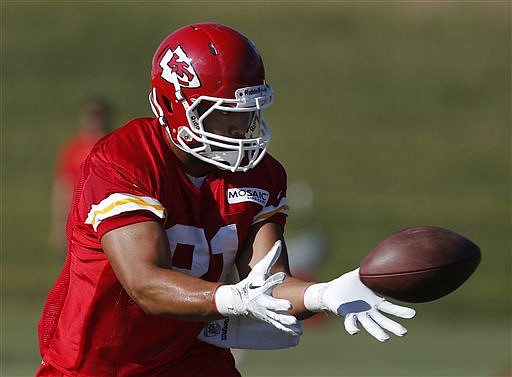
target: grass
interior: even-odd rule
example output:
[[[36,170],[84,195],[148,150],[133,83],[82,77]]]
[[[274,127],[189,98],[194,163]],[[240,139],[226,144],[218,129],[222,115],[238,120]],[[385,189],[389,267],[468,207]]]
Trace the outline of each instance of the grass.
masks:
[[[305,334],[298,347],[293,349],[274,351],[250,351],[242,357],[239,365],[244,376],[252,377],[261,376],[442,376],[496,376],[505,375],[510,358],[509,335],[501,330],[507,325],[505,320],[483,327],[476,321],[461,320],[457,323],[436,318],[429,318],[420,314],[414,321],[407,322],[401,321],[409,328],[409,334],[402,339],[393,338],[383,345],[364,333],[351,337],[345,333],[341,322],[332,320],[319,328],[309,329]],[[468,342],[475,346],[468,347]]]
[[[470,237],[482,247],[483,261],[475,274],[459,291],[435,303],[418,305],[418,317],[409,322],[410,335],[382,346],[365,335],[349,338],[335,321],[307,332],[300,346],[290,351],[250,352],[240,365],[246,376],[296,375],[301,376],[502,376],[511,355],[511,147],[511,8],[508,2],[267,2],[255,4],[227,2],[100,2],[2,1],[1,154],[2,221],[1,228],[1,376],[31,376],[38,365],[36,326],[43,301],[59,269],[60,258],[47,244],[50,208],[49,201],[53,164],[59,145],[76,130],[76,112],[81,99],[92,93],[101,93],[115,100],[115,123],[151,113],[147,101],[150,58],[159,41],[178,26],[203,19],[232,24],[255,40],[265,60],[268,78],[276,92],[276,104],[265,113],[273,134],[271,152],[286,165],[290,182],[305,181],[314,189],[314,209],[309,218],[292,206],[287,234],[291,236],[309,229],[321,230],[329,241],[327,254],[316,274],[325,280],[356,266],[369,249],[390,233],[407,226],[428,224],[447,227]]]

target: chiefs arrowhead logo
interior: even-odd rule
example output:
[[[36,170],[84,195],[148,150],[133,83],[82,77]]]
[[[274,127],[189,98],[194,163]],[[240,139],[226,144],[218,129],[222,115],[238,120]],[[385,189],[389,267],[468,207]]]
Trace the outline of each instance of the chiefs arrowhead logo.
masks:
[[[162,69],[161,77],[172,84],[177,84],[180,86],[188,88],[196,88],[201,86],[200,80],[191,63],[192,59],[189,58],[180,45],[175,50],[169,49],[165,54],[160,62],[160,65]]]

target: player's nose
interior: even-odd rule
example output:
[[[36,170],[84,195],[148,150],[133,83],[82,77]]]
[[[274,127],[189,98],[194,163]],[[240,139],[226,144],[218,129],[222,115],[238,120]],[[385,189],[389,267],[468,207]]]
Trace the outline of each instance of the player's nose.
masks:
[[[247,130],[247,125],[243,124],[234,124],[229,127],[228,131],[229,137],[240,139],[245,138],[245,137]]]

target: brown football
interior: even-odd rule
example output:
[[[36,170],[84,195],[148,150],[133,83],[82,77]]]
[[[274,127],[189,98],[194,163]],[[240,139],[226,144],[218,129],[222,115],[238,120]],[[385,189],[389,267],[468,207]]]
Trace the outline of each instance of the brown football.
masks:
[[[367,287],[380,294],[401,301],[415,303],[432,301],[440,298],[454,291],[470,277],[477,267],[481,258],[480,248],[473,242],[465,237],[452,231],[438,227],[426,226],[409,228],[396,232],[374,247],[361,263],[359,272],[361,280]]]

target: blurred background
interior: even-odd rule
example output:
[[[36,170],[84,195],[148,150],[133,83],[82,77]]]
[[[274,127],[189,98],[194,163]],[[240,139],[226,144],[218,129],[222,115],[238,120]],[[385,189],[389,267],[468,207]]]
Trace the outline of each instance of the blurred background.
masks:
[[[46,294],[60,270],[63,251],[50,242],[52,185],[57,157],[64,143],[78,131],[80,109],[86,97],[98,95],[111,101],[113,126],[118,126],[132,118],[151,114],[147,100],[151,57],[158,44],[169,33],[187,23],[202,21],[223,22],[240,30],[254,41],[264,57],[268,79],[275,89],[276,101],[266,113],[273,135],[271,151],[288,169],[291,211],[287,232],[292,256],[299,268],[319,279],[330,279],[356,267],[372,247],[396,230],[415,225],[439,225],[463,234],[481,246],[483,259],[476,273],[456,292],[436,302],[414,305],[418,313],[414,320],[401,321],[410,329],[407,337],[380,344],[364,333],[350,338],[340,321],[328,319],[309,324],[298,348],[279,351],[251,351],[237,355],[243,376],[510,376],[511,345],[511,6],[509,1],[469,2],[234,2],[105,2],[1,1],[1,196],[1,376],[31,376],[39,365],[36,326]],[[300,263],[313,254],[320,256]]]

